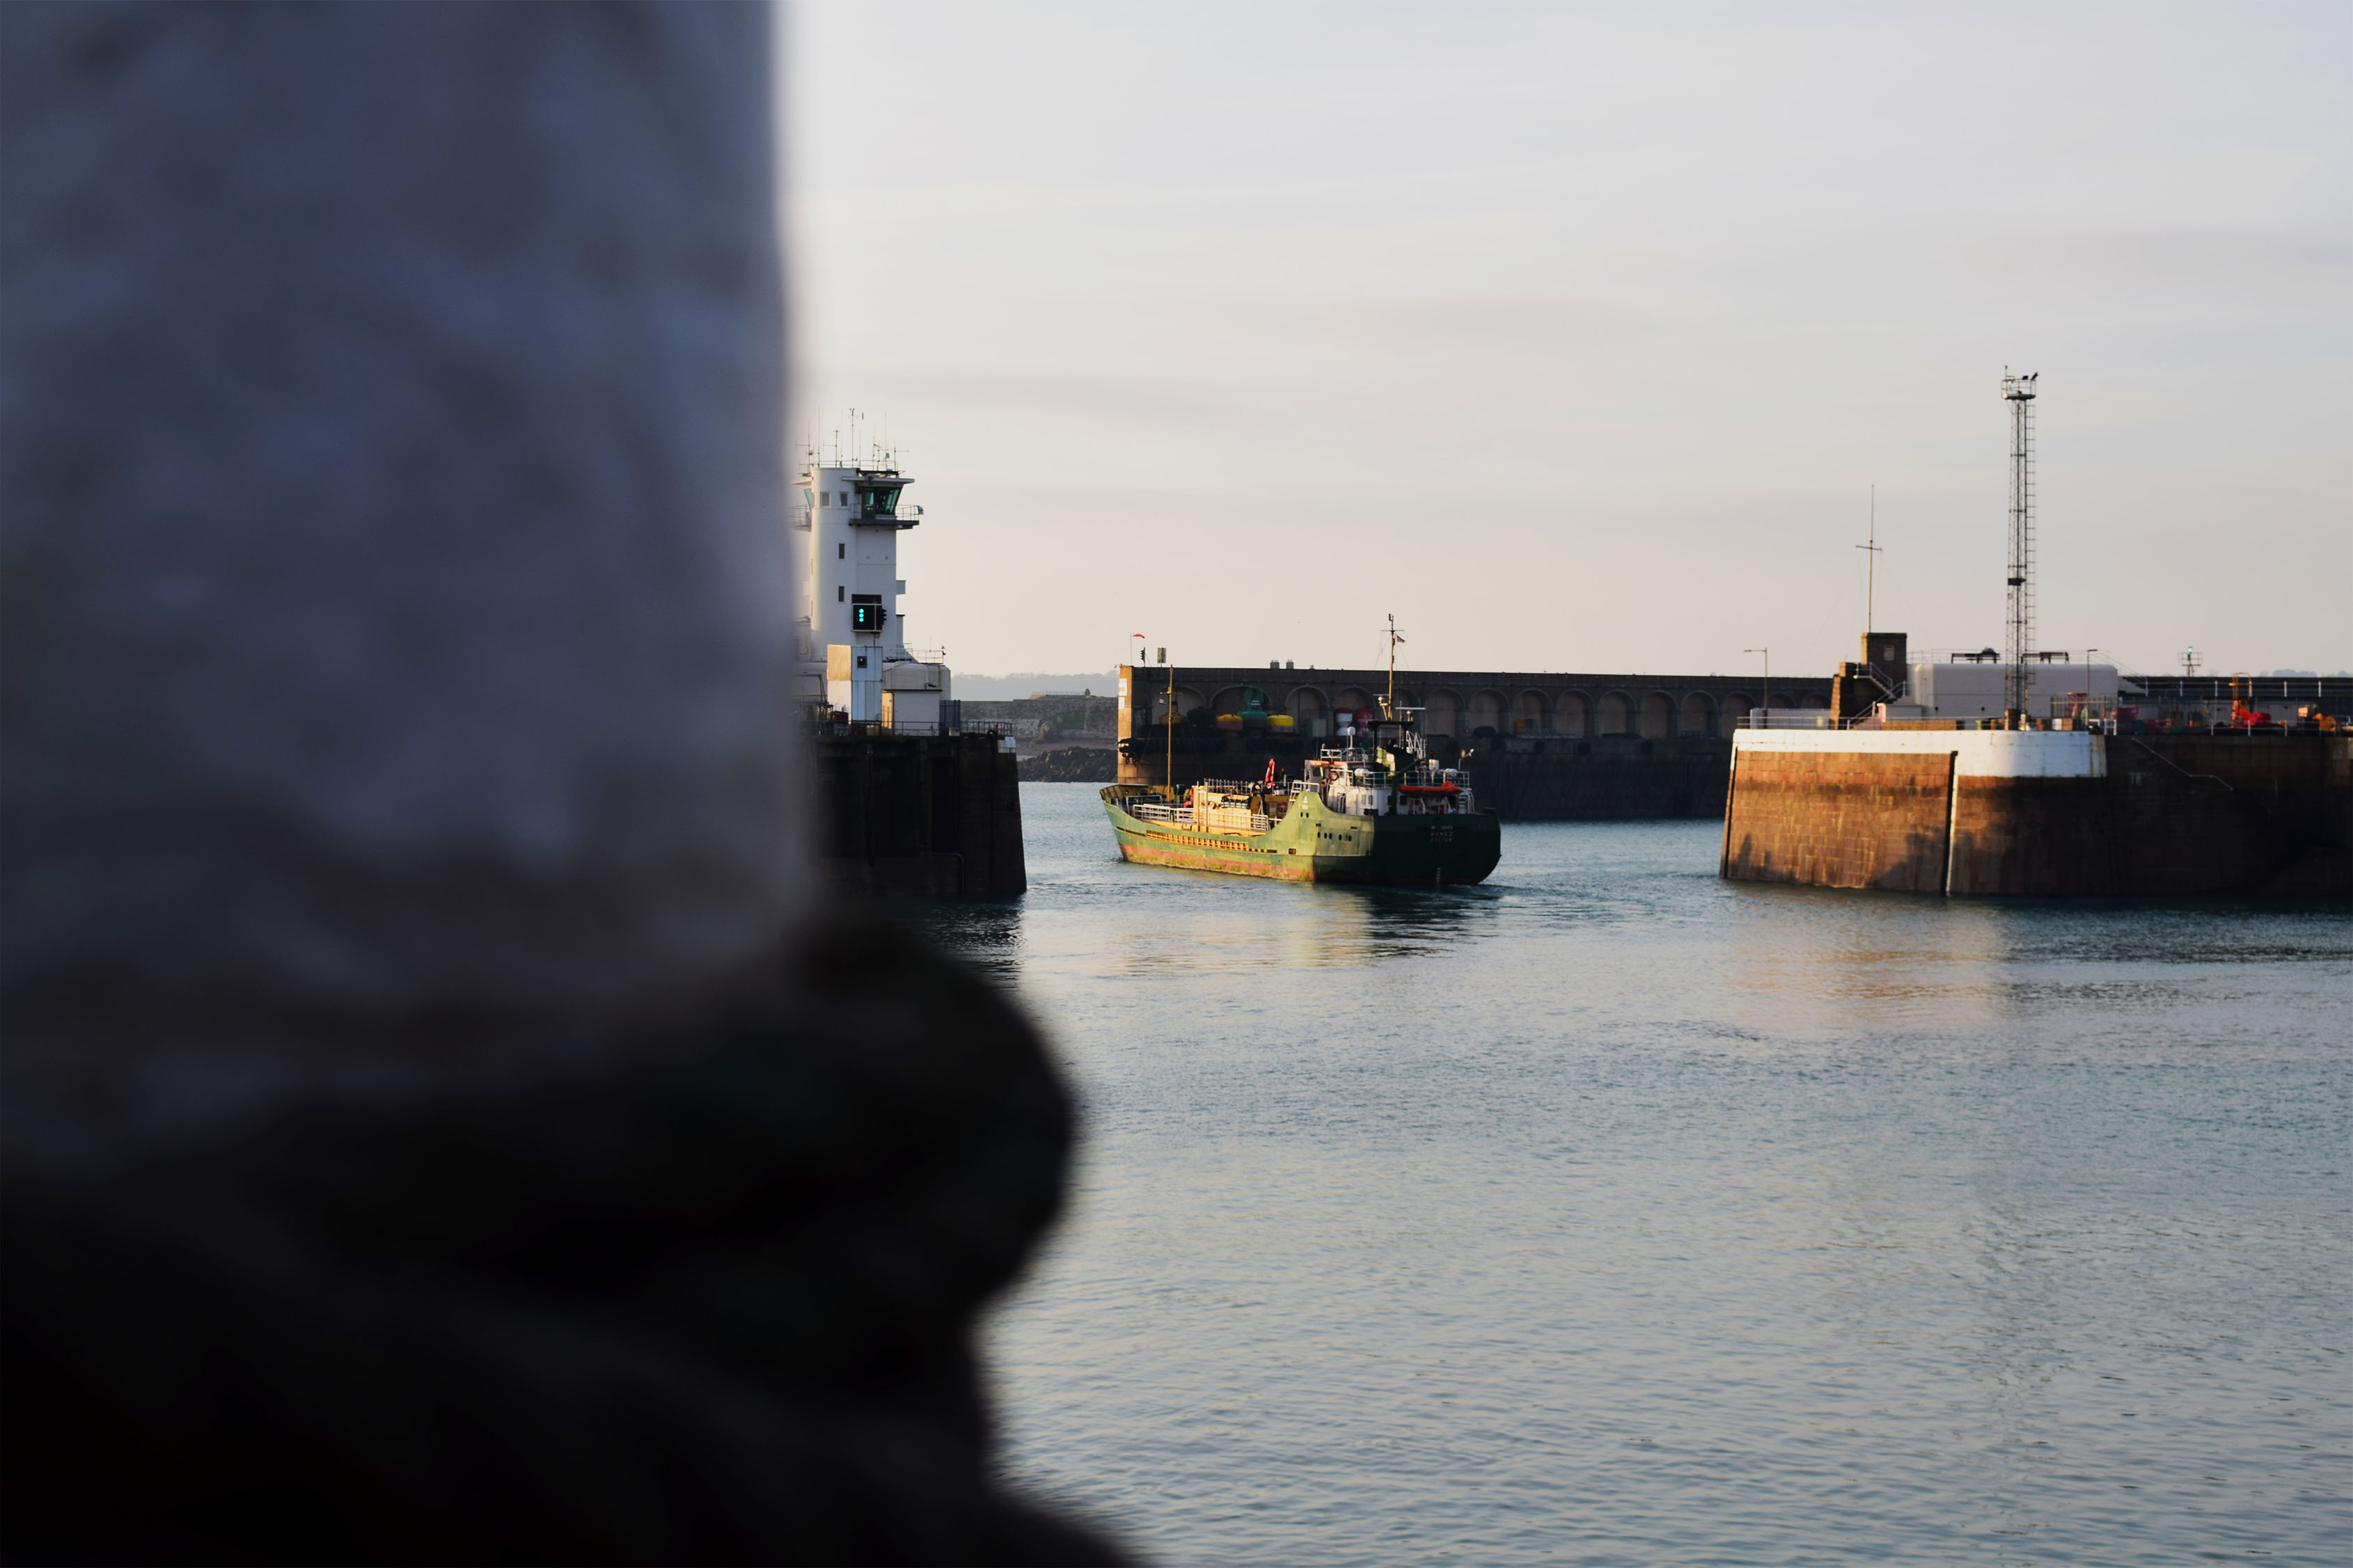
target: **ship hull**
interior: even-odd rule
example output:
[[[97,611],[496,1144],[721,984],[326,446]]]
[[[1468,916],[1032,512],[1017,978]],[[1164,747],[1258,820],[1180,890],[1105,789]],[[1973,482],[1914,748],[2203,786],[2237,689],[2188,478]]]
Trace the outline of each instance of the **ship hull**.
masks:
[[[1485,879],[1500,860],[1500,820],[1492,813],[1359,816],[1333,813],[1314,795],[1300,796],[1284,817],[1264,832],[1249,833],[1147,820],[1129,814],[1124,801],[1157,798],[1157,792],[1134,786],[1112,786],[1102,793],[1124,859],[1143,864],[1293,881],[1414,886],[1476,884]]]

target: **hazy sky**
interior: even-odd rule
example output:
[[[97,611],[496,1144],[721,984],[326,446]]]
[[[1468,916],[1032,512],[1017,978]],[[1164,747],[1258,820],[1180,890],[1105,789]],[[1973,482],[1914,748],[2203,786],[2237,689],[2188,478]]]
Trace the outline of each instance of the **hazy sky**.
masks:
[[[1393,611],[1419,668],[1720,671],[1827,669],[1861,631],[1868,489],[1879,492],[1878,622],[1933,648],[2001,643],[2008,433],[2002,369],[2039,370],[2041,644],[2165,670],[2193,643],[2218,670],[2353,664],[2353,6],[2089,6],[938,5],[802,3],[787,17],[787,130],[802,420],[828,447],[849,405],[887,420],[928,517],[902,544],[911,634],[968,672],[1108,668],[1136,630],[1185,662],[1375,663]]]

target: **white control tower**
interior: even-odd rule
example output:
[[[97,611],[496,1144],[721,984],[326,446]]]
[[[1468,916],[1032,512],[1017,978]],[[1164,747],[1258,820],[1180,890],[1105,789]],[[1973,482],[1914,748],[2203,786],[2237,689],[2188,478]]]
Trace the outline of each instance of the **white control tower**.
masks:
[[[799,653],[806,697],[857,722],[878,723],[904,733],[939,733],[950,689],[949,670],[942,662],[922,660],[908,649],[899,601],[907,585],[898,577],[897,547],[900,531],[919,525],[921,508],[902,508],[902,492],[913,481],[886,461],[869,466],[820,463],[812,454],[799,479],[801,508],[794,525],[807,538]]]

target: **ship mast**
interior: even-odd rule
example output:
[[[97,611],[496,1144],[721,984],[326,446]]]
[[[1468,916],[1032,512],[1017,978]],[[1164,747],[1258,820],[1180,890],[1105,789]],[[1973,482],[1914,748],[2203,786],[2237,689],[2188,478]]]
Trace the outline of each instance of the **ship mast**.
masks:
[[[1396,629],[1394,614],[1388,616],[1388,689],[1383,700],[1383,714],[1385,719],[1395,720],[1395,648],[1401,638]]]
[[[1176,715],[1174,700],[1174,665],[1167,665],[1167,689],[1165,731],[1166,750],[1165,788],[1168,799],[1172,805],[1177,800],[1173,783],[1173,753]],[[1162,658],[1166,665],[1166,650],[1162,649]]]

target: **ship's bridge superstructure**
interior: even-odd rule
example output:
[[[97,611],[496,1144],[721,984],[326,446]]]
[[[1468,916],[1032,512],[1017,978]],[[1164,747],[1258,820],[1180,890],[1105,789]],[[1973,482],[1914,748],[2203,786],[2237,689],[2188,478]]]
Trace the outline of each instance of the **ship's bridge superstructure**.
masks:
[[[899,535],[922,522],[922,507],[907,505],[902,497],[913,480],[886,458],[865,464],[819,461],[812,453],[799,478],[799,508],[793,525],[806,542],[797,648],[806,699],[858,722],[880,723],[904,732],[931,733],[943,730],[951,677],[944,662],[923,658],[909,649],[900,600],[906,591],[897,559]]]

